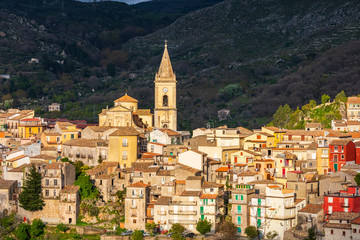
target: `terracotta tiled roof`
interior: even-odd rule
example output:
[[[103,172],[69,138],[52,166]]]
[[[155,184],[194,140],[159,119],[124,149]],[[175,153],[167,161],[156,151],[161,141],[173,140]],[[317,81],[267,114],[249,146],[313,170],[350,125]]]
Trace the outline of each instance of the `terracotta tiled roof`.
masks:
[[[155,142],[148,142],[148,144],[152,144],[162,146],[166,146],[166,144],[163,144]]]
[[[109,179],[115,176],[113,175],[115,174],[103,174],[95,178],[98,179]]]
[[[244,172],[237,175],[239,177],[254,176],[259,174],[261,173],[248,172]]]
[[[356,224],[360,225],[360,216],[351,221],[351,224]]]
[[[323,211],[322,205],[318,204],[309,204],[307,205],[303,208],[300,210],[299,211],[299,212],[306,213],[316,214],[322,211]]]
[[[356,96],[350,96],[352,97],[348,97],[347,102],[348,103],[352,103],[350,104],[356,103],[360,103],[360,98]]]
[[[125,95],[115,100],[114,102],[132,102],[136,103],[139,101],[131,97],[126,93]]]
[[[57,148],[52,146],[47,146],[49,147],[43,147],[42,146],[41,151],[57,151]]]
[[[305,199],[297,198],[296,198],[294,202],[295,204],[295,205],[301,202],[305,201]]]
[[[67,146],[71,146],[88,147],[93,147],[91,148],[97,147],[98,143],[100,142],[105,144],[109,142],[107,140],[103,140],[97,139],[96,140],[90,139],[72,139],[64,142],[63,145]]]
[[[163,196],[159,196],[161,197],[153,204],[156,205],[169,205],[170,200],[171,202],[172,197]]]
[[[324,131],[320,130],[311,131],[301,130],[287,130],[285,134],[286,135],[301,135],[312,136],[317,137],[324,136]]]
[[[321,123],[306,123],[305,126],[305,128],[317,128],[321,127]]]
[[[194,196],[199,197],[201,193],[201,191],[186,191],[186,190],[182,192],[181,195],[182,196]]]
[[[352,138],[360,138],[360,132],[352,132],[348,134],[351,135]]]
[[[169,129],[157,129],[160,131],[167,134],[169,136],[178,136],[182,134],[180,133],[179,133],[173,130]]]
[[[360,125],[360,122],[356,121],[347,121],[346,124],[349,125]]]
[[[141,181],[134,183],[126,187],[141,188],[145,188],[149,186],[149,185],[146,184]]]
[[[80,187],[79,186],[71,185],[67,185],[69,186],[65,186],[60,192],[61,193],[74,193],[78,192]]]
[[[58,163],[53,163],[48,165],[45,167],[43,168],[46,169],[61,169],[62,167],[67,165],[71,163],[65,162],[56,162]]]
[[[188,176],[186,180],[201,180],[205,177],[202,176]]]
[[[106,126],[89,126],[86,128],[88,128],[93,131],[96,132],[104,132],[111,129],[116,129],[116,127]]]
[[[202,188],[219,188],[224,186],[224,184],[220,184],[213,182],[209,182],[205,181],[202,186]]]
[[[248,150],[240,150],[240,152],[244,152],[255,156],[263,156],[261,154]]]
[[[174,175],[173,171],[169,170],[162,170],[158,171],[156,175],[159,176],[174,176]]]
[[[219,196],[216,194],[202,194],[200,197],[200,199],[215,199]]]
[[[14,168],[8,171],[9,172],[23,172],[25,167],[29,165],[28,164],[24,164],[16,168]]]
[[[6,180],[0,179],[0,189],[7,189],[11,187],[14,183],[16,180]]]
[[[53,160],[57,158],[49,155],[43,154],[39,154],[41,155],[38,155],[30,157],[30,159],[38,159],[49,160]]]
[[[221,167],[217,169],[216,168],[216,172],[228,172],[229,171],[229,168],[226,166],[222,167]],[[231,167],[230,169],[231,170]]]
[[[178,163],[177,165],[184,170],[189,171],[195,173],[202,172],[200,170],[190,167],[189,166]]]
[[[62,135],[54,130],[47,129],[42,133],[46,136],[60,136]]]
[[[324,228],[330,228],[345,229],[351,229],[351,224],[347,224],[335,223],[326,223],[324,226]]]
[[[186,184],[186,180],[176,180],[176,184],[185,185]]]
[[[102,163],[96,166],[92,169],[86,170],[87,174],[92,175],[96,174],[100,172],[109,167],[117,167],[118,165],[118,163],[116,162],[102,162]]]
[[[245,164],[237,163],[236,165],[235,163],[235,167],[244,167],[248,165],[249,164]]]
[[[136,113],[139,115],[154,115],[152,114],[150,109],[138,109]]]
[[[112,136],[138,136],[140,133],[133,127],[118,127],[118,130],[117,130],[111,134],[109,135]]]
[[[350,221],[355,219],[355,218],[359,217],[359,213],[351,212],[335,212],[327,219],[332,220],[346,220]]]
[[[344,146],[346,145],[350,142],[352,141],[349,139],[334,139],[336,140],[332,140],[330,143],[330,145],[334,145],[335,146],[337,145]]]
[[[22,159],[29,156],[26,155],[22,155],[6,160],[6,162],[14,162],[18,160]]]

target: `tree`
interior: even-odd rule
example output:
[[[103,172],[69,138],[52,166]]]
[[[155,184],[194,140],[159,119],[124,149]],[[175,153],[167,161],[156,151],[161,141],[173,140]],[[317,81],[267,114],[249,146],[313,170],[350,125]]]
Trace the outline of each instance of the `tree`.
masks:
[[[143,232],[139,230],[136,230],[132,235],[132,240],[143,240]]]
[[[324,94],[323,96],[322,94],[321,101],[322,99],[322,104],[324,104],[328,102],[329,102],[330,98],[330,96],[326,94]]]
[[[360,185],[360,173],[356,174],[356,175],[354,179],[359,187]]]
[[[278,236],[279,234],[275,231],[271,231],[267,233],[266,236],[267,239],[272,240]]]
[[[146,223],[145,226],[146,230],[151,234],[152,237],[154,235],[155,227],[156,229],[156,224],[154,223]]]
[[[200,234],[204,235],[209,232],[211,231],[212,223],[210,222],[206,219],[202,220],[200,219],[197,223],[196,229]]]
[[[308,231],[308,237],[304,240],[316,240],[316,232],[314,228],[312,227],[313,228],[309,228]]]
[[[21,223],[18,227],[15,232],[15,236],[20,240],[29,240],[31,239],[30,234],[30,228],[31,228],[29,224],[23,223]]]
[[[258,237],[259,233],[256,227],[252,226],[248,226],[245,230],[245,233],[249,238],[253,239],[257,237]]]
[[[234,223],[231,222],[231,220],[226,220],[221,224],[219,228],[219,232],[221,235],[223,240],[230,240],[234,239],[235,236],[237,232],[237,228]]]
[[[1,217],[0,218],[0,236],[6,236],[6,235],[11,233],[12,232],[16,229],[17,219],[16,220],[16,215],[17,214],[13,213],[9,215],[5,215]]]
[[[60,225],[59,223],[56,227],[58,230],[64,233],[69,230],[69,227],[62,223]]]
[[[172,225],[171,232],[173,233],[171,237],[173,238],[171,239],[178,240],[182,240],[184,239],[183,234],[184,230],[185,232],[185,227],[179,223],[176,223]]]
[[[43,234],[44,234],[44,232],[45,224],[39,219],[34,219],[32,222],[32,224],[30,230],[30,234],[33,239],[36,239]]]
[[[291,115],[293,111],[292,110],[289,106],[290,105],[285,104],[284,106],[279,106],[279,107],[273,116],[273,120],[272,122],[274,126],[282,128],[287,124],[289,120],[289,116]]]
[[[20,206],[29,211],[35,211],[42,210],[44,205],[45,205],[43,200],[41,197],[42,188],[41,185],[41,178],[42,178],[40,173],[38,173],[34,165],[32,165],[30,169],[30,172],[25,181],[22,192],[20,193],[19,198]]]
[[[346,102],[347,100],[347,98],[345,93],[343,90],[335,96],[335,101],[338,102]]]
[[[80,195],[82,200],[85,199],[95,199],[98,197],[99,193],[91,181],[90,176],[89,176],[84,173],[82,174],[81,174],[75,182],[74,185],[76,185],[80,186]]]

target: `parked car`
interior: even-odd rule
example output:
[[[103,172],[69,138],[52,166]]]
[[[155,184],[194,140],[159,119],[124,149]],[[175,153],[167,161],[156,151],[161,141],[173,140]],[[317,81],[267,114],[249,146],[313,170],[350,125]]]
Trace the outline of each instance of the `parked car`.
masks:
[[[189,233],[185,233],[184,236],[184,237],[189,238],[194,238],[196,235],[194,233],[190,232]]]
[[[129,230],[129,231],[124,232],[120,235],[125,236],[131,236],[133,232],[134,231]]]

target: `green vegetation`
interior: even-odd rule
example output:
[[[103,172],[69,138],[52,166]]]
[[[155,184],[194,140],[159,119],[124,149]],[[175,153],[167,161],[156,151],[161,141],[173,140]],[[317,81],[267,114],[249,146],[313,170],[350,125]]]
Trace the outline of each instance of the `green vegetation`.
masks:
[[[253,239],[257,237],[258,237],[259,233],[256,227],[252,226],[248,226],[245,230],[245,234],[251,239]]]
[[[143,232],[139,230],[135,230],[137,231],[134,231],[131,237],[132,240],[143,240]]]
[[[116,235],[120,235],[119,236],[128,229],[124,228],[122,228],[118,226],[117,228],[116,226]]]
[[[30,240],[31,238],[30,234],[30,230],[31,226],[30,225],[25,223],[21,223],[17,228],[15,232],[15,236],[20,240]]]
[[[75,182],[74,185],[76,185],[80,186],[80,196],[82,200],[87,199],[97,199],[99,195],[99,193],[98,191],[91,181],[90,176],[87,175],[83,173],[84,174],[81,174]]]
[[[30,234],[32,239],[36,239],[43,235],[44,233],[45,224],[39,219],[34,219],[32,222],[30,230]]]
[[[221,239],[226,240],[230,240],[234,239],[235,236],[237,232],[237,228],[234,223],[232,223],[230,219],[225,219],[227,220],[223,221],[219,228],[219,233],[220,233],[222,237]]]
[[[205,235],[207,233],[211,231],[212,223],[210,222],[206,219],[203,220],[199,219],[197,223],[196,229],[200,234]]]
[[[356,175],[354,179],[359,187],[360,185],[360,173],[356,174]]]
[[[6,236],[11,233],[16,229],[17,223],[20,221],[16,219],[16,215],[17,214],[13,213],[9,215],[5,215],[0,218],[0,236]]]
[[[308,229],[308,237],[304,239],[307,240],[316,240],[317,238],[316,234],[316,230],[312,227]]]
[[[343,91],[338,94],[332,103],[329,103],[330,98],[325,93],[322,97],[322,102],[324,103],[320,105],[316,105],[316,101],[312,100],[307,104],[301,107],[301,111],[298,106],[294,112],[287,104],[279,107],[273,116],[273,121],[268,125],[275,126],[280,128],[293,129],[304,129],[306,122],[317,122],[321,123],[324,128],[331,128],[331,120],[336,120],[341,119],[340,108],[343,103],[343,101],[347,99]]]
[[[185,232],[185,227],[179,223],[174,223],[176,224],[173,224],[170,231],[172,232],[172,234],[171,238],[175,240],[184,240],[185,238],[183,236],[184,230]]]
[[[68,231],[69,229],[70,228],[66,225],[62,223],[60,225],[59,223],[56,227],[58,230],[64,233]]]
[[[25,181],[24,184],[22,191],[19,196],[19,198],[20,206],[29,211],[35,211],[42,210],[44,205],[44,202],[41,196],[42,187],[41,186],[41,178],[42,178],[40,173],[38,173],[34,165],[33,164],[30,168],[30,172]]]
[[[150,234],[152,237],[154,234],[154,232],[157,226],[156,223],[146,223],[145,226],[145,228]]]
[[[267,239],[272,240],[276,238],[279,234],[275,231],[271,231],[267,233],[266,236]]]

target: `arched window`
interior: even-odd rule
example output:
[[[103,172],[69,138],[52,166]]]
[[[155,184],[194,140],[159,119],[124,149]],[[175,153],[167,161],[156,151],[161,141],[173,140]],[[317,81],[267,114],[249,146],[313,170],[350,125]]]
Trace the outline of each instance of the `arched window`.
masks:
[[[163,97],[163,106],[166,107],[168,106],[168,97],[169,96],[165,95]]]

